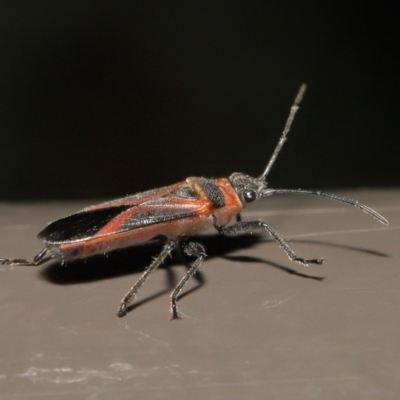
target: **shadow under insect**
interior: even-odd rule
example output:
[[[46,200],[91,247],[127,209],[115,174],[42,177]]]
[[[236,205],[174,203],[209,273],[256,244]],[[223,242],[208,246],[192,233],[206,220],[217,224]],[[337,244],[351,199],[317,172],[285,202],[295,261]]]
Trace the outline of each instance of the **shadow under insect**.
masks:
[[[149,265],[153,257],[159,254],[161,246],[159,241],[152,241],[123,249],[116,250],[104,255],[98,255],[85,259],[74,260],[63,265],[58,261],[54,261],[40,272],[41,276],[46,280],[61,285],[76,284],[106,279],[143,272]],[[282,265],[262,257],[256,257],[248,255],[228,255],[239,250],[250,249],[257,245],[277,245],[274,240],[265,239],[265,235],[251,234],[235,237],[227,237],[217,234],[208,235],[199,235],[196,240],[203,244],[206,249],[207,257],[204,266],[211,260],[216,257],[224,258],[228,260],[253,263],[263,263],[288,273],[311,279],[320,280],[324,278],[300,272],[293,268],[283,265],[287,258],[283,256]],[[178,247],[160,268],[167,271],[167,282],[170,289],[176,282],[172,266],[185,264],[188,268],[192,262],[192,258],[185,255]],[[202,285],[205,281],[204,275],[200,272],[195,275],[195,279]]]
[[[113,251],[108,254],[74,261],[63,265],[59,262],[53,262],[41,271],[41,275],[44,279],[57,284],[63,285],[83,283],[127,275],[134,273],[141,274],[148,266],[154,256],[159,254],[161,246],[159,241],[155,240],[139,245]],[[225,237],[218,234],[210,234],[197,236],[198,241],[204,245],[206,249],[208,261],[218,257],[235,262],[262,263],[298,277],[320,281],[324,281],[324,277],[311,274],[264,258],[247,255],[230,254],[238,250],[249,249],[257,245],[271,245],[276,246],[276,242],[261,235],[255,234],[250,234],[237,237]],[[166,274],[165,289],[145,297],[136,301],[127,308],[128,312],[160,296],[170,293],[176,286],[180,279],[174,271],[173,266],[181,264],[190,267],[192,259],[184,255],[179,246],[172,256],[168,258],[160,268],[164,270]],[[340,248],[347,250],[370,254],[381,257],[387,257],[386,254],[369,249],[320,241],[306,240],[293,240],[294,243],[315,244]],[[196,284],[178,296],[182,298],[199,289],[206,281],[203,273],[199,270],[194,276]],[[284,256],[282,263],[286,261]]]
[[[82,283],[106,279],[143,272],[149,265],[152,259],[159,254],[162,246],[159,241],[155,240],[127,248],[119,249],[103,255],[98,255],[88,258],[75,260],[62,265],[60,261],[55,261],[43,269],[40,274],[44,279],[54,283],[62,285]],[[198,241],[205,246],[207,255],[207,261],[215,257],[220,257],[228,253],[244,248],[251,248],[259,242],[261,237],[260,235],[245,235],[240,237],[230,238],[224,237],[218,234],[205,235],[198,236]],[[172,257],[168,257],[165,262],[160,268],[170,270],[174,266],[180,264],[189,266],[192,262],[192,258],[184,255],[179,247],[173,252]],[[198,279],[200,274],[195,275]]]

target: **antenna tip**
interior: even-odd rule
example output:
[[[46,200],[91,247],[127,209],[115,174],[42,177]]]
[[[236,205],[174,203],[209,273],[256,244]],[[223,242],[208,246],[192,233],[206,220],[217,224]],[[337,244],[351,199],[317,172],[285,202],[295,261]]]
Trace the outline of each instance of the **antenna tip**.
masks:
[[[307,86],[304,82],[300,87],[296,96],[294,103],[295,105],[299,105],[303,98],[305,92],[307,88]]]

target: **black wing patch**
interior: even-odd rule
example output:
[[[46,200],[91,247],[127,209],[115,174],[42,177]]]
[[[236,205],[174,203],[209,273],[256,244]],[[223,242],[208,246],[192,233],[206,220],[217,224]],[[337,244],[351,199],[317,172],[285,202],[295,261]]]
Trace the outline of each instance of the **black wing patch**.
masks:
[[[196,215],[196,211],[190,210],[184,210],[163,208],[161,211],[156,210],[137,212],[125,221],[120,227],[120,231],[130,230],[151,225],[164,222],[190,217]]]
[[[38,238],[50,243],[58,243],[74,241],[92,237],[94,235],[114,218],[131,207],[132,206],[122,205],[80,212],[64,218],[55,221],[51,223],[43,230],[38,234]]]
[[[200,177],[196,178],[194,178],[196,183],[199,185],[204,192],[208,199],[212,202],[215,207],[219,208],[224,206],[225,204],[225,200],[223,192],[221,190],[215,182],[211,179],[204,178]]]

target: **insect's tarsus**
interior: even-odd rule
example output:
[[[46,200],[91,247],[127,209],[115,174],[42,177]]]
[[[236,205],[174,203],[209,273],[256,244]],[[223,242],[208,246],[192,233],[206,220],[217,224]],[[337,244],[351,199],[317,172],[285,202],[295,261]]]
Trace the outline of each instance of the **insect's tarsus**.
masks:
[[[48,253],[48,249],[46,245],[40,252],[36,254],[32,260],[24,259],[16,259],[0,258],[0,264],[3,265],[11,265],[30,266],[38,266],[53,257],[49,257],[45,258],[44,256]]]

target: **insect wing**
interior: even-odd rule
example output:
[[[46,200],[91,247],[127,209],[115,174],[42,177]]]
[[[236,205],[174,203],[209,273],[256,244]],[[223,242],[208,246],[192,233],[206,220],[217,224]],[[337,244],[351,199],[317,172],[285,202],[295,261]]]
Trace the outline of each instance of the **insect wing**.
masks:
[[[122,198],[104,202],[84,208],[84,209],[80,211],[88,211],[110,207],[119,206],[136,206],[161,197],[168,195],[172,193],[181,187],[185,186],[187,182],[180,182],[173,185],[166,186],[161,188],[149,190],[144,192],[137,193],[133,195],[129,195]]]
[[[39,233],[38,238],[46,242],[55,244],[82,241],[132,230],[156,224],[195,216],[201,214],[204,210],[204,203],[186,182],[162,188],[158,190],[149,191],[93,206],[88,207],[77,213],[50,223],[46,228]]]
[[[102,208],[89,211],[83,211],[55,221],[51,223],[43,230],[38,234],[38,238],[50,243],[60,243],[84,240],[97,234],[102,228],[119,215],[131,207],[129,206],[115,206],[113,207]]]

